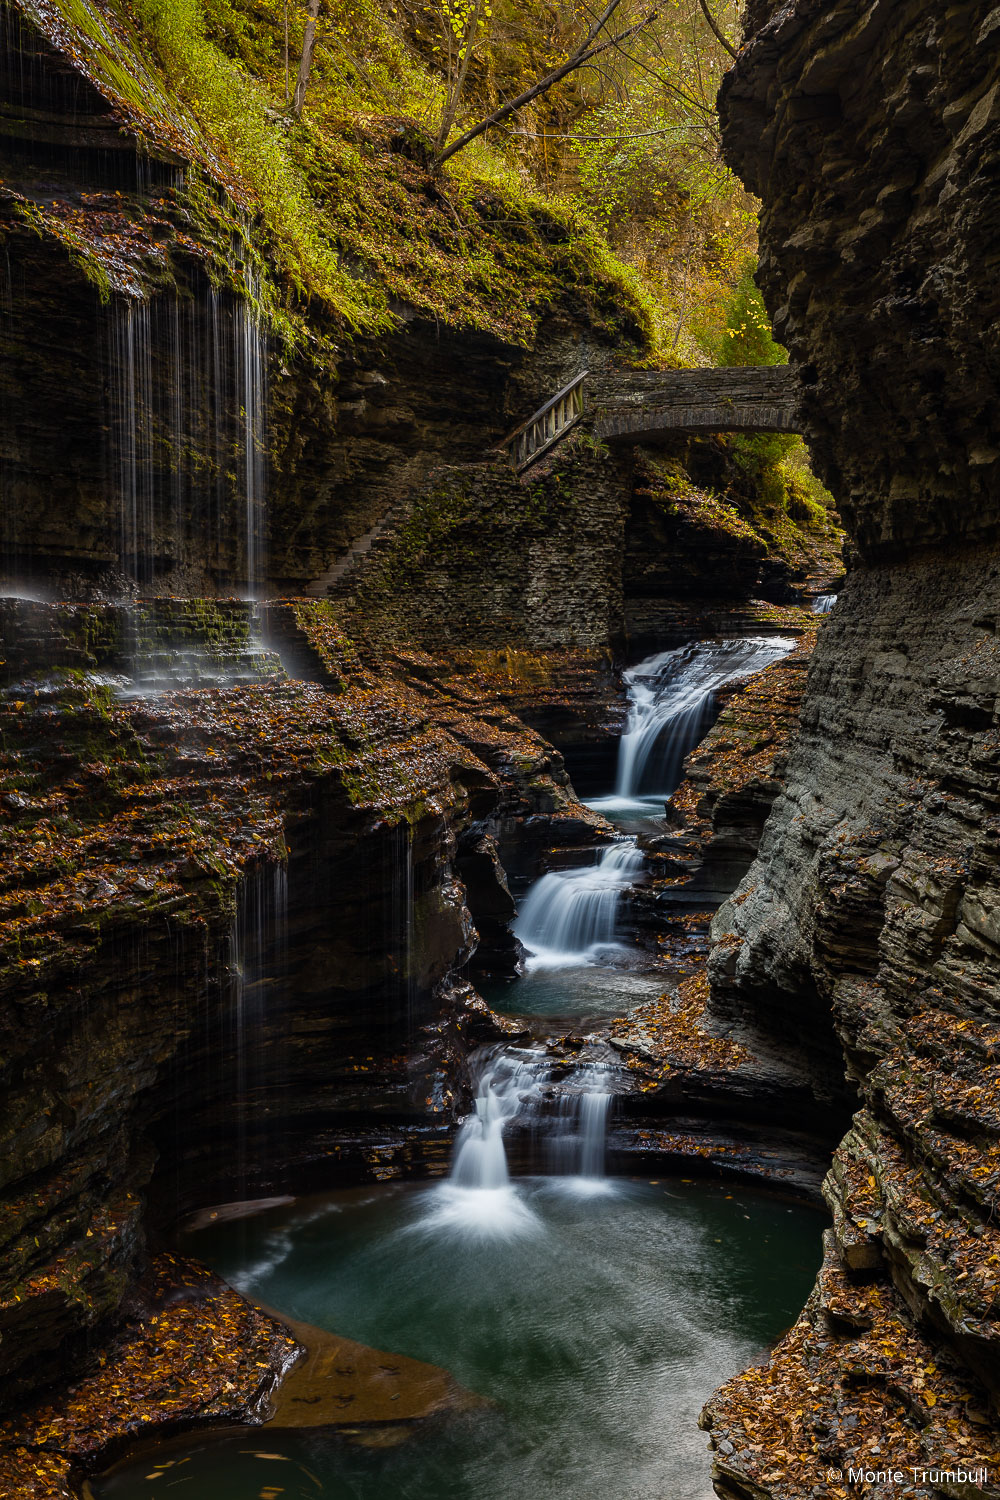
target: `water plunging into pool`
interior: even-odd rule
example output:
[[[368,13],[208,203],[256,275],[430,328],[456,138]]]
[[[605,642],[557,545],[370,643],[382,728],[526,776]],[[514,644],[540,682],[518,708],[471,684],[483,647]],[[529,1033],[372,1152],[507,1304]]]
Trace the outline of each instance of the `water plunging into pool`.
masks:
[[[820,615],[830,614],[837,602],[838,594],[824,594],[816,597],[813,604],[813,613]]]
[[[489,1191],[506,1188],[509,1184],[509,1171],[503,1139],[504,1128],[519,1112],[522,1094],[536,1089],[537,1083],[531,1068],[512,1053],[502,1052],[482,1068],[477,1082],[475,1110],[462,1127],[456,1146],[451,1173],[451,1183],[460,1188]]]
[[[568,1068],[564,1054],[542,1044],[485,1048],[471,1059],[475,1106],[459,1130],[449,1178],[432,1184],[382,1184],[274,1205],[254,1218],[224,1218],[188,1238],[185,1246],[246,1294],[295,1318],[373,1346],[444,1365],[486,1404],[425,1423],[372,1428],[346,1414],[341,1427],[222,1431],[167,1440],[94,1484],[98,1500],[151,1500],[166,1487],[177,1500],[236,1500],[281,1491],[282,1500],[376,1500],[393,1493],[415,1500],[606,1500],[609,1496],[712,1500],[710,1468],[697,1414],[714,1389],[761,1353],[798,1313],[819,1264],[821,1219],[816,1212],[731,1183],[605,1178],[605,1134],[617,1068],[594,1060]],[[610,843],[587,868],[544,875],[524,902],[517,929],[524,942],[534,937],[541,983],[571,988],[586,974],[603,984],[616,1010],[641,976],[627,969],[601,970],[599,959],[618,943],[618,902],[642,866],[635,837]],[[682,758],[675,743],[701,731],[706,693],[783,655],[790,642],[721,642],[652,658],[630,675],[629,792],[654,785],[663,800]],[[547,1175],[518,1176],[527,1164]]]
[[[615,790],[612,796],[590,803],[610,817],[627,813],[638,803],[663,803],[676,789],[682,779],[684,759],[699,743],[717,717],[717,693],[724,687],[756,674],[794,649],[794,640],[780,637],[753,637],[700,642],[652,655],[624,673],[629,701],[628,719],[619,747]]]
[[[597,961],[601,955],[616,946],[620,899],[643,866],[643,856],[633,837],[611,844],[599,853],[595,863],[587,867],[549,873],[539,878],[526,896],[513,930],[528,951],[530,968],[558,968]]]
[[[583,1065],[556,1086],[551,1077],[552,1065],[543,1048],[535,1049],[487,1049],[471,1060],[476,1079],[475,1110],[462,1125],[456,1144],[450,1176],[431,1207],[431,1220],[478,1234],[507,1234],[539,1228],[539,1223],[512,1182],[504,1137],[507,1128],[517,1122],[534,1137],[544,1137],[543,1153],[551,1175],[560,1179],[558,1184],[586,1195],[605,1191],[605,1133],[610,1100],[607,1071],[596,1065]]]
[[[629,717],[620,743],[615,793],[589,804],[613,820],[662,815],[663,805],[682,779],[684,759],[704,736],[717,714],[716,695],[721,688],[760,671],[792,650],[795,641],[777,636],[702,642],[651,656],[624,674],[629,696]],[[621,949],[619,920],[622,898],[643,867],[643,855],[634,836],[608,845],[589,866],[547,873],[533,885],[523,902],[513,931],[528,950],[528,972],[593,964]]]

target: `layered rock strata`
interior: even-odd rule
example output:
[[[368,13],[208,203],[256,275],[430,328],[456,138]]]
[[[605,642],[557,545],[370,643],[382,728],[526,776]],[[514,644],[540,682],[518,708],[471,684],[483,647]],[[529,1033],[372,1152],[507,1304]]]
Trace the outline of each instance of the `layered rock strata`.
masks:
[[[463,1052],[490,1035],[490,1020],[454,978],[477,942],[461,867],[478,857],[473,901],[490,921],[507,893],[491,851],[498,807],[507,819],[551,816],[594,837],[593,821],[573,802],[559,756],[485,693],[440,708],[393,676],[365,668],[322,604],[273,606],[285,639],[300,635],[313,657],[312,680],[295,679],[253,643],[251,606],[154,601],[140,608],[7,604],[2,804],[4,1277],[0,1307],[0,1372],[7,1395],[55,1375],[90,1332],[112,1321],[144,1259],[144,1224],[210,1200],[268,1193],[276,1184],[443,1169]],[[136,688],[137,642],[169,635],[192,673],[214,671],[217,685]]]
[[[802,731],[752,869],[716,921],[712,971],[719,1005],[811,1031],[833,1021],[861,1106],[826,1184],[834,1219],[827,1269],[800,1323],[765,1366],[733,1381],[708,1408],[720,1495],[746,1497],[879,1493],[921,1496],[996,1493],[1000,1254],[995,1223],[1000,1122],[995,1075],[1000,1005],[994,844],[999,795],[995,757],[1000,688],[997,625],[1000,393],[997,386],[996,178],[1000,149],[995,62],[997,15],[986,5],[798,4],[754,8],[760,30],[750,37],[723,90],[728,155],[763,198],[761,278],[777,328],[799,371],[807,432],[853,538],[858,562],[817,645],[802,715]],[[850,1470],[899,1471],[899,1479],[850,1479]]]

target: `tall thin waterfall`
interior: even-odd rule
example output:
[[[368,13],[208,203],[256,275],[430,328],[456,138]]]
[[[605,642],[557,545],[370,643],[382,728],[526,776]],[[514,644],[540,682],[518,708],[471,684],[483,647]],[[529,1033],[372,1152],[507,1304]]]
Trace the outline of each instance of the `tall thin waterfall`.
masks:
[[[242,884],[231,938],[232,1006],[229,1016],[229,1040],[234,1056],[234,1082],[229,1102],[235,1110],[235,1174],[240,1196],[245,1196],[250,1161],[260,1164],[267,1153],[260,1140],[251,1151],[248,1137],[266,1129],[266,1114],[255,1108],[255,1098],[262,1089],[262,1077],[266,1072],[272,1079],[282,1063],[266,1036],[268,982],[284,974],[287,946],[288,888],[286,865],[277,862],[251,872]]]
[[[153,481],[153,422],[154,398],[150,330],[150,308],[147,302],[114,303],[111,339],[113,418],[117,433],[117,443],[120,525],[120,559],[124,574],[141,587],[149,584],[154,542]]]
[[[245,501],[246,569],[247,591],[250,598],[255,597],[260,586],[264,538],[263,509],[265,498],[264,429],[265,399],[265,344],[259,321],[250,304],[242,303],[235,321],[235,362],[240,415],[243,431],[241,477]]]
[[[112,433],[111,480],[119,494],[120,562],[123,574],[139,592],[151,592],[172,569],[195,565],[217,575],[238,575],[242,560],[243,592],[252,598],[258,594],[265,565],[266,509],[265,424],[266,400],[266,335],[250,302],[209,292],[201,302],[116,300],[110,318],[109,351],[110,426]]]
[[[624,674],[629,696],[629,717],[619,748],[615,799],[634,799],[644,796],[670,797],[682,779],[684,759],[706,734],[715,718],[715,695],[722,687],[760,671],[795,648],[793,639],[772,637],[706,641],[651,656]]]
[[[573,966],[595,961],[603,951],[617,943],[620,900],[642,866],[644,858],[633,837],[610,844],[600,853],[595,865],[548,873],[535,882],[522,905],[513,930],[529,952],[528,968]]]

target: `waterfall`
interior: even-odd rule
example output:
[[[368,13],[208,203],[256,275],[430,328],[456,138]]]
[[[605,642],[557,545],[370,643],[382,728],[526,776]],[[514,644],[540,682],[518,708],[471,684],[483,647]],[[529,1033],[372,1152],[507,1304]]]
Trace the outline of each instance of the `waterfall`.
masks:
[[[250,302],[206,292],[202,301],[116,299],[111,312],[108,357],[109,372],[110,480],[119,497],[119,562],[125,578],[140,594],[173,588],[169,574],[193,566],[214,576],[244,577],[241,592],[252,599],[259,593],[265,563],[266,509],[265,421],[266,405],[266,335]]]
[[[437,1194],[430,1216],[414,1227],[429,1229],[444,1227],[479,1236],[538,1232],[542,1225],[512,1184],[504,1137],[506,1129],[515,1121],[547,1135],[546,1157],[555,1180],[584,1194],[607,1191],[604,1169],[606,1124],[610,1101],[606,1070],[593,1063],[573,1070],[570,1082],[551,1082],[552,1063],[542,1050],[509,1049],[486,1049],[471,1060],[477,1068],[475,1111],[463,1123],[456,1143],[450,1177]],[[552,1097],[559,1099],[556,1113],[551,1112]]]
[[[549,1158],[554,1173],[575,1179],[574,1186],[584,1183],[588,1192],[603,1187],[605,1179],[605,1147],[607,1119],[611,1097],[605,1086],[607,1081],[607,1071],[594,1063],[574,1070],[572,1086],[561,1091],[558,1125],[549,1142]]]
[[[493,1190],[505,1188],[509,1183],[509,1172],[503,1138],[504,1128],[521,1110],[523,1093],[534,1094],[537,1089],[537,1076],[526,1063],[511,1053],[501,1052],[490,1059],[478,1078],[474,1114],[464,1122],[457,1142],[451,1173],[451,1182],[457,1187]]]
[[[649,811],[644,798],[663,802],[680,784],[685,756],[701,741],[716,716],[716,694],[721,687],[762,670],[795,648],[793,639],[772,637],[709,641],[655,654],[625,674],[629,697],[629,716],[619,749],[616,792],[610,797],[590,801],[592,807],[613,816],[617,812]],[[548,873],[535,882],[523,902],[513,930],[528,951],[528,969],[568,967],[594,963],[618,942],[620,901],[644,863],[635,837],[621,839],[603,850],[593,865]]]
[[[820,615],[825,615],[830,613],[836,603],[838,598],[838,594],[824,594],[816,597],[813,603],[813,613]]]
[[[492,1052],[480,1053],[474,1112],[462,1125],[455,1148],[450,1177],[437,1192],[429,1215],[414,1225],[415,1229],[432,1232],[443,1229],[478,1238],[510,1237],[541,1231],[541,1221],[512,1188],[503,1136],[507,1126],[522,1110],[524,1100],[538,1095],[538,1058],[533,1054],[519,1055],[512,1050]]]
[[[682,779],[684,758],[696,747],[711,726],[716,715],[716,694],[721,688],[760,671],[795,648],[793,639],[773,637],[706,641],[651,656],[624,674],[630,702],[628,720],[620,743],[615,795],[591,804],[604,809],[616,801],[653,797],[663,800],[671,795]]]
[[[126,576],[138,586],[149,585],[153,550],[153,385],[149,303],[114,302],[111,339],[113,426],[117,434],[117,454],[121,566]]]
[[[267,1034],[269,989],[284,976],[287,957],[288,899],[287,865],[275,862],[249,872],[241,886],[231,938],[232,1005],[228,1018],[228,1041],[233,1053],[233,1077],[227,1089],[229,1107],[235,1112],[234,1173],[238,1197],[246,1199],[251,1163],[262,1166],[266,1163],[266,1113],[257,1108],[257,1099],[265,1090],[265,1075],[273,1079],[284,1063]]]
[[[260,587],[263,543],[263,510],[265,495],[264,430],[265,394],[265,344],[259,321],[250,303],[241,303],[234,329],[239,412],[242,424],[241,476],[245,505],[245,552],[247,597],[255,598]],[[251,279],[250,288],[253,294],[254,284]]]
[[[595,962],[602,951],[615,945],[618,934],[618,915],[621,898],[643,864],[643,856],[634,837],[614,842],[601,851],[595,865],[548,873],[535,882],[523,903],[512,930],[529,952],[528,968],[571,966]]]

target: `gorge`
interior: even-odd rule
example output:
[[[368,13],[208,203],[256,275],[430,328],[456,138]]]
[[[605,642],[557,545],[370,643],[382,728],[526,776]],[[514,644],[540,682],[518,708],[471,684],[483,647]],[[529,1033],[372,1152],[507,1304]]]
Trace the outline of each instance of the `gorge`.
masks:
[[[444,85],[408,6],[376,79],[378,7],[330,7],[303,118],[288,113],[287,9],[269,0],[0,0],[0,458],[2,667],[0,1493],[22,1500],[411,1493],[755,1500],[1000,1494],[996,854],[998,394],[996,247],[1000,12],[974,0],[748,0],[734,58],[714,41],[724,156],[760,204],[758,283],[790,365],[758,382],[796,400],[737,439],[657,416],[625,442],[599,403],[687,363],[734,391],[725,345],[759,337],[738,300],[710,353],[683,329],[698,275],[722,277],[722,221],[693,272],[696,191],[672,187],[678,269],[667,290],[598,229],[601,208],[523,185],[551,165],[543,115],[541,155],[437,163],[427,124],[373,99],[404,74],[415,101]],[[563,439],[518,474],[501,442],[585,369],[591,397]],[[517,91],[503,47],[470,73],[477,105]],[[796,428],[838,509],[788,459]]]

